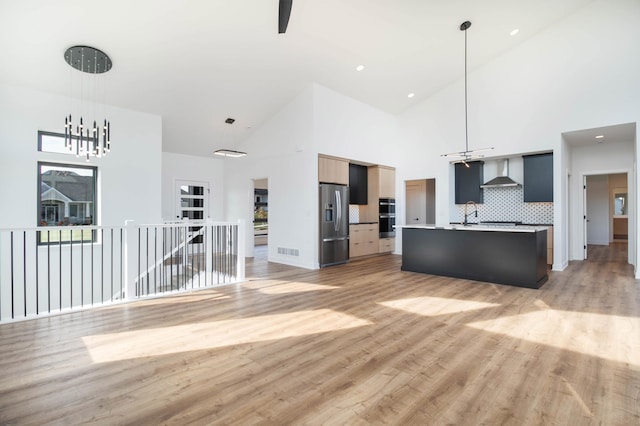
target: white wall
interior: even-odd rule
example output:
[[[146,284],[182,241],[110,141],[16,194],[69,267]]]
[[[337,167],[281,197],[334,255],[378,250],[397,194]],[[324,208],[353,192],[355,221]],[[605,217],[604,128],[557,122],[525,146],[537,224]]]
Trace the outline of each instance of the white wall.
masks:
[[[554,203],[554,264],[553,268],[559,270],[565,269],[568,265],[568,259],[570,235],[570,218],[575,208],[571,201],[572,192],[571,188],[573,180],[577,178],[571,174],[571,147],[562,135],[560,138],[560,153],[558,161],[554,157],[554,197],[568,201],[563,203],[559,202]]]
[[[607,245],[610,240],[609,227],[610,229],[609,202],[609,188],[608,175],[594,175],[586,177],[586,197],[587,235],[587,244]]]
[[[39,130],[63,133],[64,116],[70,103],[68,98],[47,93],[13,86],[0,85],[0,181],[0,198],[2,205],[0,212],[0,227],[33,227],[37,225],[37,161],[87,165],[85,161],[77,159],[72,155],[37,152],[37,134]],[[107,157],[92,159],[90,164],[98,167],[98,219],[100,225],[122,225],[126,219],[133,219],[140,223],[156,223],[160,221],[161,201],[160,181],[161,175],[162,124],[159,116],[111,107],[106,107],[112,126],[112,149]]]
[[[317,156],[313,150],[313,89],[311,85],[268,122],[254,132],[238,149],[248,153],[247,157],[225,159],[225,187],[226,191],[225,220],[246,220],[246,234],[247,254],[251,255],[253,244],[253,233],[252,228],[254,195],[253,179],[267,178],[269,187],[269,234],[268,259],[272,261],[313,269],[317,243],[311,236],[316,232],[317,224],[314,219],[318,196],[317,181]],[[300,256],[289,256],[278,253],[278,248],[298,249]]]
[[[210,192],[208,197],[209,217],[216,221],[224,221],[224,160],[215,158],[199,157],[166,152],[162,152],[162,219],[167,220],[175,220],[177,214],[176,209],[176,203],[175,184],[177,180],[204,182],[208,183]]]
[[[550,27],[493,61],[469,74],[469,149],[494,146],[491,156],[504,156],[532,152],[554,150],[554,215],[556,251],[553,268],[562,268],[568,259],[567,232],[563,217],[569,208],[564,179],[567,173],[561,133],[569,131],[640,121],[640,55],[634,55],[640,35],[640,28],[636,23],[640,10],[640,2],[633,0],[596,0],[574,14]],[[450,216],[448,211],[452,195],[453,177],[452,168],[440,154],[464,149],[464,88],[461,80],[399,116],[398,180],[429,178],[437,178],[437,223],[446,223]],[[469,62],[473,70],[473,49],[469,53]],[[634,260],[636,247],[630,247]]]
[[[314,130],[314,147],[319,153],[336,156],[368,163],[396,167],[399,154],[397,148],[399,143],[397,131],[397,117],[317,84],[313,84]]]

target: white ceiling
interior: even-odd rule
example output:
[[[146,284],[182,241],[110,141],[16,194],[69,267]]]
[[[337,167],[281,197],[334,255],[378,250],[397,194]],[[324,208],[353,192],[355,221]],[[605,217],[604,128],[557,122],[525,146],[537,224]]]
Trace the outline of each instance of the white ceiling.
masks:
[[[636,136],[636,127],[635,123],[626,123],[617,125],[594,128],[568,132],[563,133],[564,140],[571,146],[581,146],[605,143],[635,142]]]
[[[63,53],[70,46],[80,44],[94,46],[106,52],[113,59],[113,68],[108,74],[107,104],[161,115],[163,119],[163,150],[209,156],[215,148],[230,148],[273,115],[311,83],[315,82],[391,113],[399,113],[463,76],[464,52],[464,34],[458,27],[465,20],[473,21],[468,33],[469,67],[473,69],[503,53],[592,1],[582,0],[294,0],[287,34],[277,34],[278,0],[0,0],[0,82],[69,95],[70,68],[63,59]],[[231,127],[223,122],[228,116],[237,120]],[[359,63],[365,66],[364,72],[354,70]],[[521,31],[515,36],[508,35],[515,27]],[[416,95],[411,100],[407,96],[411,91]]]

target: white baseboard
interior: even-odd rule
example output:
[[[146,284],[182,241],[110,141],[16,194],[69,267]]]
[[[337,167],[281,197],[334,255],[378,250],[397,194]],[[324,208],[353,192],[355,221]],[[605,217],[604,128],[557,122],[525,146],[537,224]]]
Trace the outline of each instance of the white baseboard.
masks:
[[[559,264],[555,263],[552,265],[552,271],[556,271],[560,272],[564,270],[568,267],[568,261],[566,261],[558,265]]]

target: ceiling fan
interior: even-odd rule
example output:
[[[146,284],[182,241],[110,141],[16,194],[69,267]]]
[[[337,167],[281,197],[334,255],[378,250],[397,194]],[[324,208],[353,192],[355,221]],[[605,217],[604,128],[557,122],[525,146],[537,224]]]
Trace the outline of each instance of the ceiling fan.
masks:
[[[281,34],[286,32],[291,12],[292,6],[292,0],[279,0],[279,13],[278,32]]]

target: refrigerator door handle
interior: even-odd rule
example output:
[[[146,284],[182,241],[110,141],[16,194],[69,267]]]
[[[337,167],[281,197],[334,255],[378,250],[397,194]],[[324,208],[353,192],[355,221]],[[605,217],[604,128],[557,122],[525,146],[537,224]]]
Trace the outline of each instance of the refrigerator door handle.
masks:
[[[350,239],[347,237],[333,237],[331,238],[325,238],[321,241],[325,242],[342,241]]]
[[[341,198],[339,190],[335,190],[336,200],[336,205],[337,211],[335,225],[335,231],[338,232],[340,228],[341,222],[341,214],[342,210],[341,203]]]

